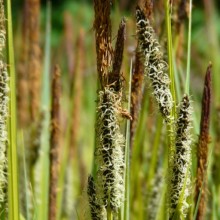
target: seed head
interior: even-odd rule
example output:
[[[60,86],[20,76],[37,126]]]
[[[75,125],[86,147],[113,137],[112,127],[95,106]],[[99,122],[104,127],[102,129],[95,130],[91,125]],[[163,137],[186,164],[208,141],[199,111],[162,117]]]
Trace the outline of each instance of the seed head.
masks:
[[[163,60],[163,54],[161,51],[159,43],[156,37],[153,29],[150,25],[149,20],[145,16],[143,12],[138,6],[136,10],[137,29],[138,45],[140,52],[142,56],[142,61],[144,65],[144,71],[147,76],[150,80],[153,91],[153,94],[159,107],[160,112],[166,121],[170,121],[171,113],[173,102],[172,96],[169,88],[170,80],[166,72],[168,68],[168,64]]]
[[[97,175],[98,175],[97,180],[98,180],[97,184],[98,196],[102,202],[105,207],[110,206],[112,210],[116,211],[121,206],[123,199],[124,188],[123,179],[124,167],[125,167],[123,150],[125,143],[123,136],[120,131],[119,122],[118,118],[119,114],[118,107],[121,102],[120,96],[112,90],[111,90],[106,87],[104,91],[100,91],[99,96],[98,112],[97,133],[97,148],[95,153],[96,155],[96,160],[99,167]]]
[[[179,111],[177,120],[176,125],[175,147],[175,152],[173,160],[172,171],[170,181],[170,190],[169,194],[170,198],[169,205],[170,205],[169,210],[170,218],[171,220],[177,208],[182,216],[186,216],[187,210],[189,206],[186,200],[190,193],[190,177],[191,155],[191,142],[192,142],[190,133],[191,125],[191,108],[189,99],[187,95],[184,95],[179,107]]]

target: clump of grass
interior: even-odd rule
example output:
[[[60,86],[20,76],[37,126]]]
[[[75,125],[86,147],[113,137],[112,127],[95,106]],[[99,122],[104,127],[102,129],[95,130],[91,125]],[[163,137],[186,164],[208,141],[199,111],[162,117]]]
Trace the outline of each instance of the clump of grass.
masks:
[[[189,99],[190,71],[190,52],[192,47],[193,57],[192,64],[203,61],[206,48],[205,42],[201,47],[203,56],[199,57],[196,45],[205,36],[201,35],[191,47],[191,11],[192,1],[179,0],[175,1],[166,0],[154,1],[155,6],[153,11],[153,0],[140,0],[141,9],[137,9],[137,22],[130,20],[131,31],[137,23],[137,44],[135,70],[130,70],[130,80],[133,71],[132,98],[130,88],[125,98],[124,79],[128,79],[128,58],[124,63],[124,77],[121,73],[125,36],[125,19],[120,24],[118,32],[115,45],[113,50],[114,23],[111,23],[110,14],[111,9],[117,10],[117,6],[112,7],[113,1],[94,0],[95,6],[95,20],[94,24],[97,56],[98,87],[95,153],[92,173],[86,181],[92,155],[91,143],[94,130],[89,127],[94,116],[95,104],[94,62],[94,51],[88,47],[95,48],[90,39],[91,31],[81,32],[81,26],[84,22],[84,5],[74,3],[68,10],[78,11],[74,15],[74,30],[70,15],[65,16],[65,32],[58,49],[59,55],[54,53],[56,63],[62,56],[62,49],[66,52],[67,56],[63,63],[70,76],[64,74],[62,80],[68,92],[62,93],[62,110],[66,111],[62,119],[62,157],[59,175],[55,174],[58,168],[57,152],[49,152],[49,140],[52,133],[51,146],[55,147],[58,143],[54,137],[58,129],[53,122],[50,130],[50,44],[50,14],[48,9],[47,16],[45,73],[42,82],[43,93],[41,106],[42,118],[38,113],[38,108],[26,100],[25,81],[27,76],[24,72],[26,60],[31,61],[35,70],[37,63],[27,46],[30,41],[39,43],[39,32],[33,37],[34,33],[19,32],[19,24],[15,42],[22,33],[24,38],[28,37],[27,43],[21,47],[23,56],[19,59],[24,65],[21,71],[19,86],[19,104],[20,132],[24,131],[25,141],[24,146],[31,145],[23,169],[28,171],[29,177],[25,177],[25,182],[30,180],[33,190],[20,186],[24,189],[35,192],[30,199],[34,201],[32,213],[24,212],[18,205],[17,174],[22,180],[21,171],[17,172],[16,159],[16,130],[15,81],[12,40],[12,36],[9,32],[9,46],[6,52],[10,58],[8,62],[0,62],[1,81],[0,86],[0,116],[6,109],[2,106],[7,102],[4,98],[6,86],[5,66],[10,76],[10,103],[8,123],[5,123],[4,117],[0,117],[0,146],[8,144],[8,175],[5,168],[1,174],[8,178],[4,193],[9,195],[7,201],[1,203],[0,218],[4,220],[9,213],[9,220],[19,220],[19,212],[29,219],[85,219],[85,202],[80,195],[86,184],[91,218],[108,220],[147,219],[190,219],[194,212],[194,219],[207,218],[218,219],[220,215],[219,208],[219,175],[218,171],[219,147],[219,125],[218,80],[214,80],[214,94],[216,109],[216,122],[212,128],[214,160],[208,153],[208,132],[210,116],[210,96],[208,88],[211,84],[207,76],[204,92],[204,100],[199,142],[198,162],[194,156],[191,165],[191,103]],[[213,1],[205,1],[208,25],[212,51],[211,55],[215,58],[217,64],[217,37],[213,29],[215,12],[212,8]],[[26,19],[29,29],[32,22],[39,19],[39,0],[25,0],[29,12],[35,10],[30,19]],[[178,102],[181,98],[185,80],[183,66],[184,54],[187,60],[187,72],[185,94],[176,112],[176,102],[175,91],[178,95]],[[196,8],[198,14],[194,14],[196,28],[192,30],[192,36],[205,28],[200,25],[204,13]],[[188,48],[184,48],[182,44],[185,40],[185,16],[189,16]],[[192,83],[197,85],[199,65],[192,65]],[[192,172],[197,182],[194,203],[192,195],[188,198],[193,185],[190,180]],[[133,56],[136,45],[129,31],[129,56]],[[132,115],[123,109],[124,101],[132,99]],[[152,95],[148,93],[148,86],[142,91],[145,83],[144,74],[149,79]],[[89,6],[86,6],[86,22],[90,23],[92,19]],[[167,58],[159,43],[160,39],[167,44]],[[138,129],[135,135],[134,146],[130,155],[130,142],[134,136],[136,124]],[[206,205],[208,179],[211,186],[209,190],[212,194]],[[218,79],[218,65],[214,65],[213,78]],[[209,174],[207,155],[209,157],[214,170]],[[133,119],[131,128],[129,123],[125,124],[122,117]],[[6,135],[3,130],[8,124],[8,142],[4,139]],[[4,43],[4,33],[0,30],[0,45]],[[34,185],[33,178],[37,171],[41,173]],[[58,108],[54,104],[51,111],[57,114]],[[56,30],[52,36],[52,41],[58,39]],[[27,195],[26,206],[33,205]],[[37,98],[37,94],[30,94],[34,99],[34,105]],[[114,15],[114,21],[118,21],[118,11]],[[164,176],[155,173],[161,168]],[[56,193],[56,178],[59,178],[58,189]],[[140,105],[142,95],[145,91],[142,107]],[[65,192],[65,172],[68,187]],[[11,30],[11,16],[7,20]],[[5,154],[5,148],[0,153],[2,158]],[[153,108],[153,98],[158,109]],[[47,196],[49,188],[51,192],[51,198]],[[123,3],[132,4],[127,0],[122,0]],[[78,37],[77,43],[73,46],[73,41]],[[37,84],[30,83],[34,90]],[[29,120],[30,111],[34,120]],[[138,118],[139,107],[142,113]],[[126,128],[126,141],[123,134]],[[57,16],[56,25],[61,17]],[[38,51],[33,51],[38,58]],[[186,213],[191,205],[191,212]],[[198,124],[195,116],[193,122]],[[39,23],[35,24],[39,31]],[[154,30],[150,24],[155,24]],[[50,186],[49,174],[52,181]],[[195,89],[194,96],[198,96]],[[165,25],[164,14],[166,18],[166,27]],[[88,56],[84,54],[85,48]],[[130,156],[132,160],[130,167]]]

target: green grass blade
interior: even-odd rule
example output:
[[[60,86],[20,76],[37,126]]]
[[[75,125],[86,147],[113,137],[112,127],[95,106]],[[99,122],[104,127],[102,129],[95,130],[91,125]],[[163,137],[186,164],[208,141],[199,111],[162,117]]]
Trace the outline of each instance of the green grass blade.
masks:
[[[10,92],[9,111],[9,115],[10,115],[9,119],[8,128],[9,132],[8,161],[8,200],[9,220],[19,220],[19,206],[18,181],[18,177],[17,154],[17,139],[16,116],[16,99],[15,76],[15,71],[14,56],[13,39],[12,22],[11,5],[11,1],[7,0],[7,5],[6,3],[7,11],[7,47],[8,65],[9,65],[8,69],[10,80]]]

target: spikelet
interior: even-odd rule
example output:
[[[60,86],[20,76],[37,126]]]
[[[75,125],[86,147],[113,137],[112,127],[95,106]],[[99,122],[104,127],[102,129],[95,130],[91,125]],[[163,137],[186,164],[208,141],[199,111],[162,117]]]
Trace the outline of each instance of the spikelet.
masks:
[[[7,168],[6,149],[8,138],[7,129],[8,107],[9,98],[8,96],[9,88],[8,84],[9,78],[6,64],[4,61],[3,51],[5,48],[6,35],[5,26],[4,6],[2,0],[0,0],[0,203],[5,201],[5,189],[7,182],[7,175],[6,177]]]
[[[210,63],[207,69],[205,77],[204,88],[203,93],[202,104],[201,109],[202,107],[200,126],[200,133],[198,142],[197,146],[198,150],[197,155],[198,155],[197,168],[196,190],[195,199],[195,204],[199,201],[197,217],[198,220],[203,219],[205,218],[207,207],[207,191],[208,193],[207,186],[207,170],[209,150],[208,145],[210,142],[209,129],[210,125],[211,103],[212,96],[211,81],[211,70],[212,66],[211,63]],[[200,196],[200,200],[198,200],[199,198]]]
[[[117,212],[117,210],[121,205],[123,200],[124,186],[123,175],[125,166],[123,149],[125,145],[125,141],[123,136],[120,132],[119,121],[118,117],[119,115],[118,106],[119,108],[121,102],[121,98],[119,94],[115,93],[113,89],[109,89],[106,86],[104,90],[99,92],[98,114],[97,129],[97,146],[95,154],[96,158],[97,165],[99,166],[97,174],[97,191],[98,197],[102,202],[105,207],[110,207],[112,210]]]
[[[96,189],[93,177],[91,176],[89,176],[88,179],[88,186],[87,191],[90,209],[91,217],[92,220],[105,220],[107,219],[106,215],[106,209],[102,206],[100,205],[98,200],[97,197]]]
[[[136,12],[137,28],[138,46],[140,53],[142,57],[142,61],[144,65],[144,71],[147,76],[150,80],[153,90],[153,94],[159,107],[160,112],[166,121],[170,121],[171,113],[173,102],[172,96],[169,88],[170,80],[166,72],[168,68],[168,64],[163,60],[163,53],[161,52],[159,43],[156,37],[153,29],[150,25],[149,20],[145,16],[143,11],[137,6]]]
[[[189,206],[186,200],[190,193],[190,177],[191,155],[191,142],[192,142],[190,133],[191,125],[191,113],[192,109],[191,109],[189,97],[185,94],[179,106],[179,110],[178,117],[176,123],[175,151],[172,168],[171,167],[172,172],[170,177],[169,192],[170,201],[169,202],[169,213],[171,220],[177,208],[181,216],[186,216],[187,210]]]

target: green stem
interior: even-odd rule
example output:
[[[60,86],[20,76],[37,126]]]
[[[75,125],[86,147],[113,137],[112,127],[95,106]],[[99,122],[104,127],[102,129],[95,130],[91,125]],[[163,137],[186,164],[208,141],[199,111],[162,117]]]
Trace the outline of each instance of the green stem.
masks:
[[[165,0],[166,10],[166,20],[167,40],[167,45],[168,57],[169,71],[169,75],[171,82],[170,88],[173,99],[173,105],[171,113],[171,122],[167,124],[168,138],[168,174],[173,171],[172,170],[173,156],[175,151],[174,138],[174,133],[175,131],[174,124],[176,117],[176,103],[175,84],[174,70],[173,63],[173,53],[172,38],[171,19],[171,12],[172,4],[170,0]],[[169,197],[169,183],[167,187],[167,191],[166,195],[168,199]]]
[[[171,113],[172,122],[168,123],[167,129],[168,131],[168,142],[169,150],[168,157],[169,168],[171,167],[172,163],[172,156],[175,148],[174,147],[174,125],[173,121],[174,122],[176,118],[176,102],[175,85],[175,81],[173,63],[173,55],[172,38],[171,19],[171,5],[170,0],[165,0],[166,8],[166,19],[167,39],[167,45],[168,57],[169,71],[169,75],[171,82],[170,88],[173,99],[173,105]]]
[[[192,0],[190,0],[189,3],[189,15],[188,32],[188,37],[187,54],[187,71],[186,76],[185,93],[188,94],[189,94],[189,90],[190,78],[190,67],[191,51],[191,34],[192,18]]]
[[[8,207],[9,213],[9,220],[18,220],[19,218],[19,205],[18,182],[18,178],[17,155],[17,143],[16,120],[16,100],[15,77],[15,71],[14,58],[13,39],[12,24],[11,5],[11,1],[7,0],[7,5],[6,3],[7,9],[7,49],[8,63],[9,65],[8,70],[10,78],[10,92],[9,113],[10,117],[9,118],[8,128],[9,132],[8,161],[8,173],[9,171],[8,180],[8,198],[9,202]]]
[[[173,54],[172,37],[171,20],[171,9],[170,0],[165,0],[166,8],[166,21],[167,39],[168,39],[167,44],[168,59],[169,69],[169,75],[171,82],[170,88],[174,103],[172,111],[172,115],[175,119],[176,110],[176,106],[175,103],[176,99],[175,90],[175,82],[173,66]]]
[[[125,163],[126,167],[124,181],[125,179],[125,193],[124,210],[124,218],[125,220],[130,219],[130,213],[129,215],[130,205],[130,168],[130,120],[127,121],[126,132],[126,139],[125,156]],[[132,62],[131,60],[130,71],[129,88],[129,96],[128,107],[128,111],[130,114],[131,100],[131,89],[132,71]]]
[[[113,220],[113,214],[110,208],[108,208],[107,213],[107,220]]]

